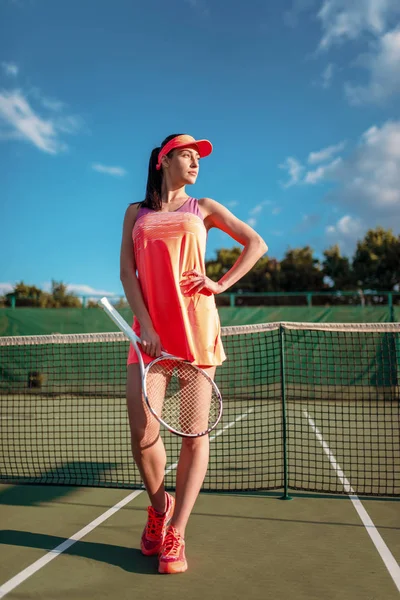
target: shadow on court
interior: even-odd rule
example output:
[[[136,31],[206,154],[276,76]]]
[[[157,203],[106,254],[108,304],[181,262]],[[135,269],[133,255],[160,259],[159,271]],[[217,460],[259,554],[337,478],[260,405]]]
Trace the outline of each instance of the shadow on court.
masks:
[[[55,485],[40,485],[40,480],[37,485],[32,485],[30,481],[28,485],[20,485],[16,484],[10,487],[0,491],[0,505],[21,506],[38,506],[44,503],[55,501],[60,498],[64,498],[76,490],[76,486],[64,486],[62,483],[71,479],[71,472],[78,478],[77,483],[81,486],[88,486],[93,480],[100,481],[104,480],[106,474],[116,468],[117,463],[103,463],[91,461],[81,462],[65,462],[63,465],[56,469],[43,470],[34,476],[39,480],[41,479],[47,482],[52,481]]]
[[[142,555],[139,549],[119,546],[108,544],[81,541],[75,543],[72,547],[66,550],[63,554],[86,558],[118,567],[128,572],[153,575],[157,575],[157,557],[146,557]],[[44,534],[11,530],[4,530],[0,532],[0,544],[34,548],[49,551],[64,542],[65,538]]]
[[[46,503],[54,502],[61,498],[66,498],[76,490],[76,488],[67,486],[23,486],[23,491],[21,492],[21,486],[14,486],[0,491],[0,505],[17,506],[39,506]]]
[[[233,520],[237,519],[247,521],[263,521],[274,522],[291,523],[324,526],[339,526],[352,527],[364,529],[365,527],[363,523],[341,522],[337,521],[333,522],[322,520],[316,521],[284,518],[266,517],[258,517],[246,515],[245,516],[225,514],[201,513],[197,512],[193,512],[193,515],[209,518],[210,517]],[[400,527],[390,527],[374,524],[380,529],[400,530]]]

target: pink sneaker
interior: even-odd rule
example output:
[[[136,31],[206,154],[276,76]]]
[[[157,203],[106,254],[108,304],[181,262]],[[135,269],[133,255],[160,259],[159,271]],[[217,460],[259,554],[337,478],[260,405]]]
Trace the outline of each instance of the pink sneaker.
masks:
[[[163,514],[158,513],[152,506],[148,506],[148,519],[141,538],[141,551],[145,556],[150,556],[158,554],[163,543],[167,526],[172,517],[174,509],[175,501],[174,497],[167,493],[166,494],[166,512]]]
[[[164,542],[162,546],[159,561],[159,573],[166,573],[171,574],[180,573],[186,571],[188,567],[185,555],[185,542],[181,535],[173,526],[169,526],[165,536]]]

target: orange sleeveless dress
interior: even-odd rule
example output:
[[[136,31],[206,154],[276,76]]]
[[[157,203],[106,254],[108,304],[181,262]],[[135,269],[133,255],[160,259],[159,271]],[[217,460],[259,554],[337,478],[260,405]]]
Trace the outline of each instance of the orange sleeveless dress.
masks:
[[[205,253],[207,233],[197,202],[194,198],[189,198],[180,208],[172,212],[155,211],[141,206],[132,233],[136,267],[143,298],[155,330],[160,337],[163,350],[203,367],[221,365],[226,358],[221,339],[219,317],[215,302],[214,295],[195,294],[189,297],[182,294],[180,286],[183,273],[192,269],[205,273]],[[129,349],[128,365],[139,362],[132,344]],[[140,324],[135,316],[133,323],[133,330],[140,338]],[[154,360],[140,348],[143,359],[146,364]]]

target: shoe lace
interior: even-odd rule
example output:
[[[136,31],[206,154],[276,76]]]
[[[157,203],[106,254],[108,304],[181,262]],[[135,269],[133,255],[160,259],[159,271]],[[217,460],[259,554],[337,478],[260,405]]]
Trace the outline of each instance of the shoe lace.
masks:
[[[146,536],[151,539],[158,539],[163,529],[165,521],[165,515],[157,513],[152,507],[149,507],[148,512],[148,519],[146,529]]]
[[[181,542],[181,536],[175,529],[171,528],[168,531],[164,541],[163,552],[164,555],[177,556],[179,553]]]

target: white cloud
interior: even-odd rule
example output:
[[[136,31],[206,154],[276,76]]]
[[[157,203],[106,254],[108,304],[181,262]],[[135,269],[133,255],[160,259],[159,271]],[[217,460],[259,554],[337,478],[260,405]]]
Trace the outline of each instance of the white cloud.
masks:
[[[331,85],[333,77],[335,65],[333,63],[329,63],[322,73],[322,82],[321,84],[324,89],[328,89]]]
[[[236,201],[230,201],[226,203],[226,205],[228,208],[232,208],[236,207],[239,203]]]
[[[251,227],[253,227],[257,224],[257,220],[254,218],[252,217],[248,219],[247,222]]]
[[[359,235],[362,230],[362,222],[360,219],[351,217],[350,215],[346,215],[337,221],[336,225],[331,225],[326,228],[326,232],[329,234],[340,234],[344,235],[349,236]]]
[[[276,207],[272,209],[271,214],[276,216],[277,215],[281,213],[282,212],[282,208],[278,207]]]
[[[316,170],[308,172],[305,177],[304,182],[308,184],[314,185],[323,180],[324,181],[326,168],[323,166],[319,166]]]
[[[333,225],[327,226],[325,230],[328,240],[332,243],[338,244],[343,254],[348,254],[346,255],[353,254],[356,243],[363,235],[367,229],[367,225],[359,218],[348,215],[345,215]]]
[[[304,168],[298,160],[292,157],[288,157],[283,164],[279,165],[279,168],[287,170],[290,177],[289,181],[285,183],[281,183],[284,188],[288,188],[296,184],[300,181]]]
[[[71,116],[61,117],[54,119],[47,119],[40,116],[35,112],[20,90],[13,91],[4,91],[0,93],[0,118],[5,124],[7,128],[1,135],[2,139],[19,139],[28,141],[44,152],[55,154],[66,150],[67,146],[59,137],[59,133],[76,133],[82,124],[79,119]]]
[[[319,166],[316,170],[307,172],[303,182],[307,184],[315,185],[321,181],[328,180],[332,175],[334,176],[337,169],[342,162],[343,162],[341,157],[338,157],[328,164],[323,166]]]
[[[15,285],[8,282],[0,282],[0,295],[4,295],[10,292],[14,289]]]
[[[366,68],[368,72],[368,81],[363,86],[358,83],[348,82],[344,85],[344,92],[350,104],[357,105],[382,102],[391,96],[400,94],[400,0],[321,0],[316,16],[322,28],[322,35],[318,45],[318,52],[331,50],[335,46],[343,45],[347,42],[370,42],[370,51],[361,55],[350,65]],[[296,26],[298,14],[313,9],[314,3],[301,0],[294,0],[291,10],[285,13],[285,20],[288,25]],[[314,85],[320,86],[325,89],[330,88],[336,67],[331,61],[325,68],[319,81],[314,81]]]
[[[14,63],[2,62],[2,66],[5,73],[10,76],[16,77],[18,74],[19,70],[18,66]]]
[[[283,165],[278,165],[282,168],[287,168],[291,178],[288,183],[283,184],[283,187],[287,188],[294,185],[307,184],[315,185],[317,183],[329,179],[331,175],[334,175],[337,169],[342,162],[342,158],[338,157],[326,165],[322,165],[313,171],[308,171],[302,179],[305,168],[300,162],[289,157]],[[337,151],[344,147],[344,142],[335,146],[331,146],[318,152],[311,152],[308,159],[308,163],[316,163],[328,159]]]
[[[247,222],[252,226],[256,225],[256,220],[254,217],[262,212],[265,206],[272,204],[272,202],[268,200],[264,200],[258,204],[253,207],[249,212],[250,218]]]
[[[339,44],[349,40],[354,40],[365,34],[379,36],[390,27],[400,12],[400,3],[396,0],[318,0],[319,9],[316,16],[320,22],[323,33],[318,48],[326,50],[335,44]],[[299,15],[304,12],[310,12],[318,2],[315,0],[292,0],[292,5],[289,11],[284,12],[284,21],[289,26],[295,27],[298,23]]]
[[[329,180],[338,183],[337,188],[328,196],[342,204],[362,212],[373,211],[380,220],[389,215],[395,215],[400,225],[400,121],[389,121],[381,127],[375,126],[371,127],[362,135],[358,145],[352,154],[345,159],[337,159],[319,174],[318,180]]]
[[[97,299],[103,296],[111,297],[117,295],[113,292],[101,289],[96,289],[88,285],[84,284],[76,284],[72,283],[70,284],[65,284],[66,286],[67,293],[72,293],[80,297],[84,296],[89,299]],[[52,282],[46,281],[40,286],[43,290],[47,292],[51,292],[52,286]]]
[[[56,99],[45,96],[42,92],[38,87],[31,87],[26,95],[32,97],[36,100],[40,102],[43,107],[54,112],[59,112],[67,107],[66,103]]]
[[[92,287],[85,284],[72,284],[67,284],[67,290],[68,292],[83,296],[114,296],[114,293],[106,290],[100,289],[96,289]]]
[[[339,165],[335,171],[330,173],[329,179],[336,183],[335,188],[329,192],[326,199],[336,206],[344,207],[346,211],[346,218],[341,219],[327,234],[337,234],[342,242],[341,248],[350,249],[347,243],[350,239],[352,243],[369,228],[374,228],[378,225],[393,229],[395,233],[400,233],[400,121],[385,123],[382,127],[374,126],[367,130],[361,137],[357,147],[351,155]]]
[[[368,210],[373,211],[380,221],[386,216],[393,215],[395,219],[394,225],[399,224],[400,206],[400,121],[389,121],[381,127],[373,126],[362,135],[358,146],[352,155],[340,165],[334,176],[340,186],[335,195],[346,206],[356,207],[364,211]]]
[[[297,184],[315,184],[319,182],[332,182],[337,185],[329,194],[328,199],[362,213],[373,212],[382,224],[385,218],[390,220],[390,215],[395,217],[395,225],[400,222],[400,121],[387,121],[382,127],[374,126],[368,129],[361,137],[355,149],[346,158],[338,157],[326,165],[322,165],[313,171],[308,171],[303,179],[298,179]]]
[[[317,16],[321,23],[323,31],[323,35],[318,48],[326,50],[334,44],[337,44],[347,40],[355,40],[363,34],[371,34],[375,36],[381,36],[392,21],[395,16],[400,12],[400,3],[396,0],[324,0]]]
[[[250,215],[254,215],[258,214],[262,211],[263,207],[262,204],[258,204],[250,210]]]
[[[42,97],[41,100],[43,106],[48,109],[55,112],[60,112],[65,107],[65,103],[64,103],[60,101]]]
[[[362,57],[358,62],[363,64],[370,72],[369,82],[365,86],[355,85],[348,83],[345,84],[345,92],[350,104],[357,105],[374,102],[379,103],[391,96],[400,93],[400,27],[397,28],[384,34],[377,43],[375,52]]]
[[[76,284],[72,283],[66,285],[67,292],[77,294],[75,295],[96,298],[104,296],[112,297],[117,295],[113,292],[102,289],[97,289],[85,284]],[[4,295],[10,292],[14,289],[15,285],[9,282],[0,282],[0,295]],[[51,282],[47,281],[37,287],[44,290],[50,293],[52,286]]]
[[[318,182],[328,182],[333,184],[324,201],[331,203],[335,213],[338,209],[346,215],[327,227],[326,234],[336,239],[344,252],[351,253],[354,249],[354,242],[362,236],[368,228],[374,228],[379,225],[383,227],[393,229],[394,233],[400,233],[400,121],[387,121],[381,126],[370,127],[360,138],[357,144],[346,157],[339,157],[325,165],[321,165],[314,171],[309,171],[299,183],[314,184]],[[299,230],[310,224],[309,217],[298,226]]]
[[[99,172],[114,176],[122,177],[126,175],[126,170],[121,167],[111,167],[100,164],[94,163],[96,164],[92,164],[92,169],[98,172]]]
[[[337,144],[329,146],[323,149],[316,152],[312,152],[309,154],[308,161],[309,164],[315,164],[329,160],[333,157],[332,156],[340,152],[344,149],[346,145],[346,141],[343,141]]]
[[[75,134],[83,127],[83,123],[82,118],[70,115],[72,116],[61,117],[57,117],[53,118],[53,122],[57,131],[70,134]]]
[[[319,50],[329,50],[332,46],[351,41],[366,39],[370,41],[370,49],[368,53],[359,55],[357,59],[353,61],[352,66],[364,67],[368,72],[368,82],[363,85],[347,82],[344,86],[344,92],[350,104],[355,105],[370,103],[379,103],[391,96],[400,93],[400,27],[398,21],[400,13],[400,0],[324,0],[317,16],[320,21],[323,33],[319,45]],[[322,87],[329,87],[333,75],[329,64],[323,75]]]
[[[329,89],[332,84],[334,75],[336,72],[341,70],[335,63],[331,62],[326,65],[326,66],[320,75],[319,79],[313,81],[313,85],[321,88],[325,90]]]

